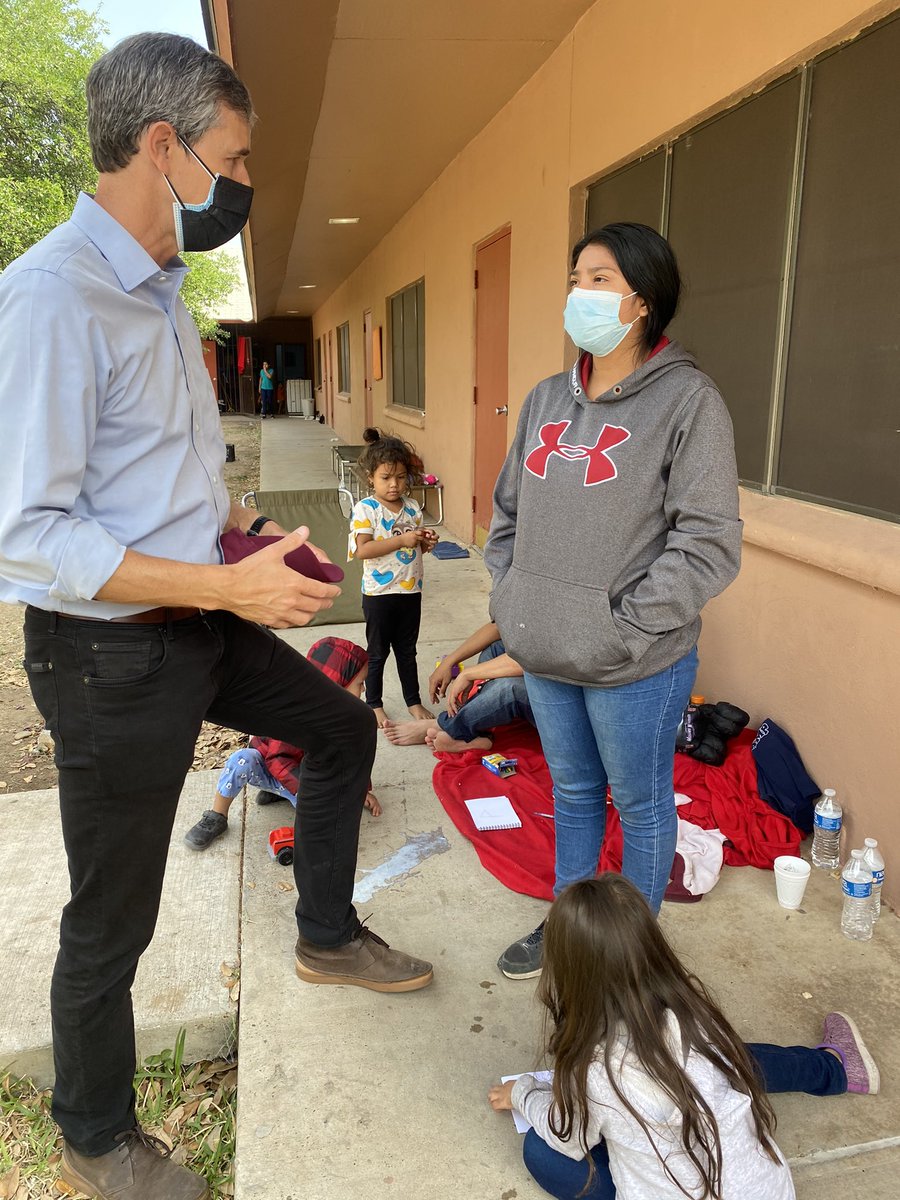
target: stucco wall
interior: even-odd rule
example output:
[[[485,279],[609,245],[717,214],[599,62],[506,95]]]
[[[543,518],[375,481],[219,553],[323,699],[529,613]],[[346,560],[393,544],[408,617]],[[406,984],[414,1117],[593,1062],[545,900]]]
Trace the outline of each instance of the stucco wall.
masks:
[[[447,525],[462,538],[471,536],[474,348],[474,254],[477,243],[506,224],[512,226],[510,316],[510,437],[522,400],[532,383],[566,365],[561,313],[566,289],[568,247],[581,230],[583,188],[592,178],[741,97],[896,8],[896,0],[872,5],[853,0],[695,0],[691,5],[649,0],[639,12],[622,0],[604,0],[593,7],[541,69],[460,155],[313,318],[316,336],[350,318],[353,390],[350,401],[335,403],[335,429],[346,440],[357,441],[364,422],[362,312],[371,306],[375,325],[385,327],[385,297],[423,276],[426,281],[426,414],[424,422],[406,422],[386,407],[387,380],[374,384],[375,422],[410,438],[445,484]],[[748,709],[755,721],[771,715],[791,732],[819,785],[836,787],[846,802],[848,836],[855,844],[869,834],[884,842],[888,871],[885,895],[900,903],[900,809],[892,795],[900,774],[896,706],[900,680],[900,528],[849,514],[828,525],[834,515],[813,505],[744,495],[747,543],[739,582],[706,609],[700,685],[713,698],[728,698]],[[808,558],[795,548],[823,512],[826,524]],[[863,546],[886,568],[874,574],[866,569]]]
[[[900,769],[897,705],[900,675],[900,530],[883,522],[793,501],[742,493],[745,532],[742,567],[736,582],[704,610],[698,689],[711,698],[732,699],[748,711],[755,726],[769,716],[789,731],[819,787],[834,787],[845,809],[844,854],[868,836],[877,837],[886,859],[885,897],[896,907],[900,901],[900,806],[895,798]]]
[[[512,423],[526,393],[536,380],[559,369],[564,346],[560,312],[564,301],[569,233],[568,124],[572,49],[568,42],[446,170],[357,270],[314,315],[314,336],[351,319],[351,401],[335,400],[335,429],[347,441],[356,442],[364,424],[362,314],[367,307],[384,331],[385,379],[372,385],[375,423],[407,436],[423,454],[427,467],[445,481],[445,506],[448,526],[467,536],[470,532],[473,459],[474,303],[473,276],[476,244],[507,223],[512,225],[510,317],[510,410]],[[394,409],[385,417],[390,351],[386,318],[386,298],[424,275],[426,292],[426,419],[410,424]]]

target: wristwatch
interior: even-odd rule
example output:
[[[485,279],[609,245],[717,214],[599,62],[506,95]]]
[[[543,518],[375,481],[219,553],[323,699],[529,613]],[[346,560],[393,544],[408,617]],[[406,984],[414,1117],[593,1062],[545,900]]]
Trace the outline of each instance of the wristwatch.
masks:
[[[265,524],[272,520],[268,516],[262,515],[255,519],[247,531],[248,536],[259,536]]]

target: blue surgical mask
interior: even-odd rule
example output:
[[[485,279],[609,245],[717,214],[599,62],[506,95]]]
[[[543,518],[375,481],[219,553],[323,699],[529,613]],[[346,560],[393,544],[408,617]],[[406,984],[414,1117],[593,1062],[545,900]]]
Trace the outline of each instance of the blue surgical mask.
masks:
[[[199,204],[187,204],[181,200],[168,178],[164,176],[175,201],[173,205],[176,238],[179,251],[208,251],[222,246],[239,233],[247,222],[253,195],[253,188],[224,176],[212,173],[206,165],[184,140],[179,138],[185,148],[211,177],[211,184],[206,200]]]
[[[635,322],[624,324],[618,319],[621,301],[637,294],[633,292],[625,296],[611,291],[575,288],[569,293],[564,311],[564,326],[571,339],[579,348],[599,357],[606,356],[619,346]]]

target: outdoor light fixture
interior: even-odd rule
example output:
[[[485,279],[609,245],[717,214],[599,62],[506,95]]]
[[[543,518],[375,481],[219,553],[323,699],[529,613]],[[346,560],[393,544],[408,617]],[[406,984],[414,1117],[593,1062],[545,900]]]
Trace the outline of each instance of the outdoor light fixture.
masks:
[[[335,225],[347,225],[359,223],[360,219],[359,217],[343,217],[339,218],[329,218],[327,223]]]
[[[298,290],[314,289],[318,285],[310,284],[303,285],[298,285]]]

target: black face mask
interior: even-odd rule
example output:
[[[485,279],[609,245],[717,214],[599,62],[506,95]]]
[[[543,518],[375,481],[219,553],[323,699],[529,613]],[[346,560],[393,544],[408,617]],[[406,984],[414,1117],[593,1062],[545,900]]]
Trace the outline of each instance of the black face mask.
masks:
[[[242,230],[248,219],[253,195],[253,188],[218,174],[214,175],[184,140],[179,138],[182,144],[210,176],[212,181],[206,200],[200,204],[185,204],[178,195],[168,178],[164,176],[175,200],[173,206],[178,251],[206,251],[218,248],[233,238]]]

